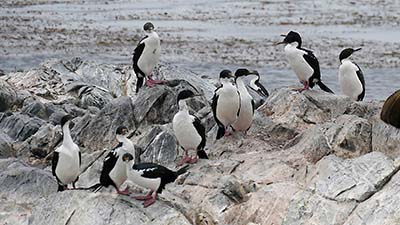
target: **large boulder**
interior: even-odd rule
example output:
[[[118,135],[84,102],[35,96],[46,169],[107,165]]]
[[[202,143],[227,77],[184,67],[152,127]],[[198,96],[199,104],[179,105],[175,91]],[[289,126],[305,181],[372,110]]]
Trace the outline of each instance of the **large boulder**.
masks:
[[[367,120],[354,115],[343,115],[336,118],[334,121],[316,125],[305,131],[299,135],[289,143],[287,144],[286,148],[292,148],[300,151],[312,162],[316,162],[326,155],[332,153],[338,156],[346,158],[358,156],[368,153],[372,150],[372,125]]]
[[[0,123],[0,129],[15,141],[24,141],[31,136],[37,132],[41,126],[45,124],[45,121],[35,117],[30,117],[24,114],[18,113],[14,113],[2,119]]]
[[[373,151],[378,151],[383,152],[388,155],[393,157],[397,157],[400,156],[400,129],[397,128],[385,123],[381,120],[378,118],[373,118],[372,121],[372,147]]]
[[[13,141],[7,134],[0,130],[0,158],[16,157],[15,156],[15,152],[12,146]]]

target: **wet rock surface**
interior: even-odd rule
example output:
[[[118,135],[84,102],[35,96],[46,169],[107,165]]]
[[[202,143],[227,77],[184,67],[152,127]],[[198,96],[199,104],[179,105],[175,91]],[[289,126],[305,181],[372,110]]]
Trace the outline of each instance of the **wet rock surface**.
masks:
[[[373,220],[377,224],[390,224],[398,219],[395,213],[398,207],[392,200],[398,191],[396,183],[398,179],[400,135],[398,129],[378,119],[382,103],[376,102],[356,103],[345,97],[314,90],[299,93],[287,88],[274,90],[261,106],[256,110],[252,127],[246,134],[238,133],[215,141],[216,131],[209,104],[215,81],[208,78],[193,77],[190,72],[164,63],[156,69],[155,74],[169,81],[164,85],[158,85],[152,88],[144,87],[137,96],[134,91],[136,79],[133,75],[128,81],[127,96],[122,96],[120,81],[125,75],[113,69],[117,67],[129,73],[130,67],[107,65],[75,58],[69,61],[51,60],[32,70],[7,74],[0,77],[0,81],[6,81],[16,97],[18,104],[0,113],[0,178],[0,210],[8,213],[0,215],[1,222],[12,224],[101,224],[105,222],[115,224],[335,224],[362,224]],[[117,196],[113,188],[104,188],[96,193],[81,190],[56,193],[57,186],[49,168],[52,151],[61,143],[60,117],[68,113],[74,117],[71,132],[74,140],[80,147],[82,154],[81,174],[77,187],[88,187],[98,182],[103,161],[108,152],[116,146],[115,129],[120,125],[128,126],[136,150],[135,161],[156,162],[173,169],[183,153],[178,145],[171,128],[171,120],[177,111],[176,96],[182,89],[190,89],[201,95],[188,102],[189,110],[198,116],[206,126],[208,140],[205,148],[210,160],[201,160],[173,183],[168,184],[156,203],[148,208],[142,208],[142,203],[126,196]],[[127,183],[133,196],[142,194],[146,191],[131,183]],[[86,87],[93,87],[83,99],[78,90]]]

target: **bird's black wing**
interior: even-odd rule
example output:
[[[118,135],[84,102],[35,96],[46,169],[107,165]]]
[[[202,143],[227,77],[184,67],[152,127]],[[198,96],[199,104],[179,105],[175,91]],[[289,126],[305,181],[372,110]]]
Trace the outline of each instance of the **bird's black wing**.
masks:
[[[353,63],[357,66],[358,70],[356,73],[358,78],[362,84],[362,89],[363,87],[362,93],[359,95],[357,100],[360,101],[362,101],[364,99],[365,93],[365,81],[363,73],[360,67],[355,63]]]
[[[59,152],[54,151],[53,153],[52,162],[52,172],[53,176],[56,176],[56,168],[58,163],[59,157]]]
[[[221,122],[218,120],[217,115],[217,106],[219,95],[218,96],[217,92],[222,86],[218,87],[214,92],[214,94],[212,100],[212,105],[211,105],[213,113],[215,120],[219,126],[223,126]]]
[[[258,79],[255,83],[256,85],[256,86],[260,88],[260,91],[262,94],[263,95],[266,97],[270,96],[269,95],[269,92],[267,90],[259,81]]]
[[[155,163],[141,163],[137,164],[132,165],[132,169],[142,173],[141,176],[147,178],[158,178],[167,176],[171,176],[171,174],[175,174],[174,172],[163,166],[159,165]]]
[[[201,123],[200,119],[194,116],[193,126],[194,126],[197,132],[201,137],[202,138],[201,142],[198,147],[197,149],[199,150],[204,148],[206,143],[206,135],[205,128]]]
[[[79,150],[79,167],[81,164],[81,152]]]
[[[133,53],[133,67],[135,72],[138,78],[140,76],[144,77],[145,75],[142,70],[138,67],[138,63],[139,59],[142,54],[145,47],[145,43],[143,41],[149,36],[146,36],[142,38],[139,43],[135,49]]]
[[[122,146],[122,143],[119,143],[115,148],[108,153],[103,162],[103,166],[100,177],[100,183],[104,186],[112,185],[115,186],[114,182],[113,182],[109,176],[109,174],[114,167],[117,161],[119,156],[116,150]]]
[[[303,57],[307,63],[311,66],[313,70],[313,74],[312,75],[309,79],[309,84],[311,88],[315,85],[314,79],[317,79],[315,80],[319,81],[321,77],[320,71],[319,64],[318,60],[311,50],[309,50],[301,48],[301,50],[305,51],[307,53],[303,55]]]

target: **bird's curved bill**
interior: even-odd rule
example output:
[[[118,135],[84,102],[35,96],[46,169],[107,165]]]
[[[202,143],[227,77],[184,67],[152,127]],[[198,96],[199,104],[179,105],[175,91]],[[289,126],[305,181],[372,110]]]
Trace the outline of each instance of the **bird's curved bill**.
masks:
[[[283,44],[286,44],[286,42],[282,41],[283,42],[278,42],[274,44],[275,46]]]
[[[254,70],[252,71],[251,72],[250,70],[249,75],[259,75],[258,71]]]
[[[358,49],[354,49],[354,52],[361,50],[363,48],[356,48]]]

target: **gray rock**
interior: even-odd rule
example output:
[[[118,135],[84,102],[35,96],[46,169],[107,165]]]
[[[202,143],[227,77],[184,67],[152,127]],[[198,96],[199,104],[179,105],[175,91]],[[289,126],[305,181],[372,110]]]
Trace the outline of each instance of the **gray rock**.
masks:
[[[17,102],[17,95],[13,87],[5,81],[2,79],[0,79],[0,112],[4,112],[12,108]]]
[[[71,84],[67,91],[71,93],[75,93],[76,97],[80,100],[78,105],[82,108],[86,109],[90,107],[95,107],[99,109],[101,109],[107,104],[114,98],[110,92],[106,89],[99,87],[100,86],[89,85],[82,83],[75,83]]]
[[[6,134],[2,131],[0,129],[0,158],[2,158],[15,157],[16,155],[14,150],[12,146],[13,140]]]
[[[394,127],[385,123],[381,120],[378,118],[374,118],[370,121],[372,121],[372,147],[373,151],[378,151],[383,152],[388,155],[393,157],[397,157],[400,156],[400,129]]]
[[[37,132],[42,125],[46,123],[42,120],[34,117],[30,117],[26,115],[19,113],[15,113],[3,119],[0,123],[0,129],[1,129],[10,137],[14,140],[19,141],[23,141],[25,140]]]
[[[379,190],[400,168],[400,164],[390,159],[390,158],[379,152],[373,152],[357,158],[344,160],[332,155],[325,157],[316,164],[316,175],[311,182],[311,189],[322,196],[326,198],[344,202],[354,201],[361,202],[368,198]]]
[[[87,115],[76,120],[76,125],[72,128],[71,133],[75,141],[85,148],[89,151],[94,151],[106,149],[110,149],[117,144],[115,138],[115,132],[118,126],[124,125],[134,132],[136,126],[134,120],[135,117],[133,107],[132,100],[128,97],[119,97],[108,104],[97,114],[95,116]]]
[[[298,150],[305,154],[306,158],[312,162],[316,162],[329,153],[333,153],[338,156],[347,158],[350,157],[359,156],[367,153],[372,150],[372,130],[371,125],[367,120],[354,115],[344,115],[338,117],[332,122],[317,125],[307,130],[287,144],[286,148],[290,148]]]
[[[400,198],[399,194],[400,188],[399,184],[400,180],[400,173],[396,173],[382,189],[369,198],[359,204],[349,217],[343,224],[348,225],[381,224],[389,225],[394,224],[398,224],[400,220],[400,215],[397,213],[400,208],[399,204]]]
[[[156,225],[160,224],[191,224],[182,214],[165,203],[160,200],[147,209],[143,209],[142,202],[134,200],[130,197],[118,196],[116,194],[100,193],[96,194],[83,191],[65,191],[61,193],[53,193],[45,199],[38,201],[33,208],[31,216],[29,220],[31,224],[52,224],[56,225],[71,224],[89,225],[108,224],[152,224]]]
[[[164,125],[165,126],[156,126],[148,131],[149,132],[144,133],[142,138],[138,140],[138,144],[141,148],[140,161],[145,162],[154,162],[166,165],[169,163],[174,162],[179,154],[178,151],[179,145],[178,147],[177,141],[172,131],[172,127]]]
[[[56,182],[54,178],[51,174],[51,172],[36,168],[28,166],[20,160],[13,158],[7,159],[0,159],[0,197],[9,201],[14,200],[19,202],[23,202],[27,204],[35,204],[40,199],[47,196],[51,193],[56,192],[57,188]]]

